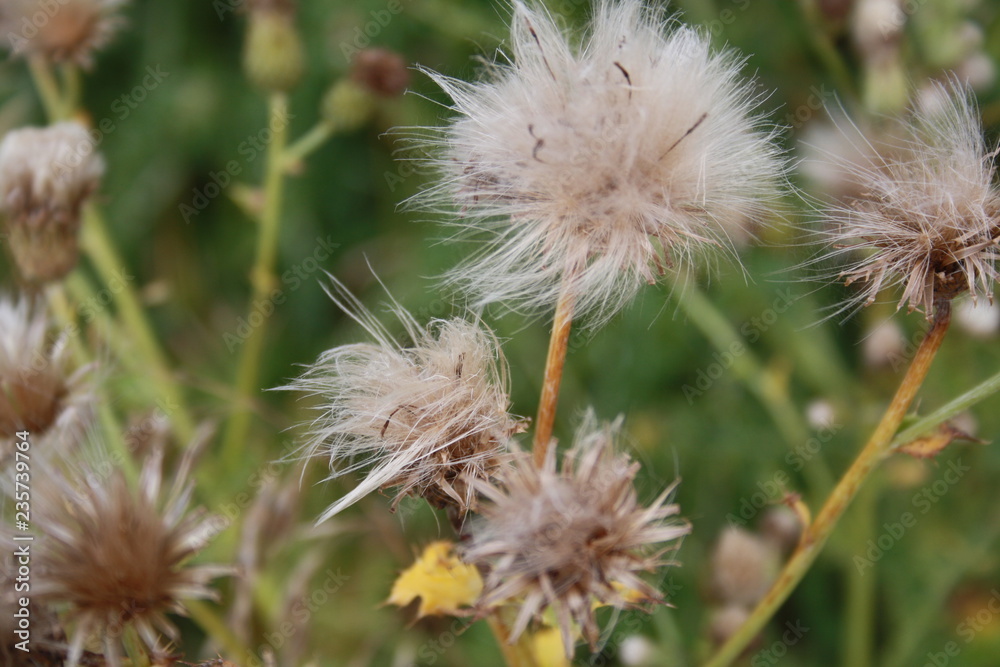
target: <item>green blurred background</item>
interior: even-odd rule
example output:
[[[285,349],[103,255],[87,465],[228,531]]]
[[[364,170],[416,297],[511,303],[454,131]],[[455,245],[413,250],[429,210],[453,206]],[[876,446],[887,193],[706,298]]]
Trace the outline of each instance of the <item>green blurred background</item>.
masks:
[[[743,331],[759,367],[729,367],[678,304],[670,285],[645,288],[634,305],[599,332],[574,335],[556,427],[564,442],[587,405],[606,419],[622,413],[635,455],[645,463],[641,493],[648,499],[679,475],[678,501],[694,528],[663,583],[675,606],[648,614],[625,613],[595,664],[693,665],[706,656],[710,549],[723,528],[783,471],[815,512],[833,480],[853,458],[894,389],[899,374],[865,363],[863,341],[893,310],[876,306],[844,322],[823,319],[822,309],[843,300],[846,288],[816,283],[794,267],[813,253],[789,224],[816,218],[790,199],[786,216],[740,253],[746,271],[726,261],[696,280],[737,331]],[[231,1],[136,2],[126,8],[128,24],[86,78],[85,105],[95,126],[108,117],[115,128],[99,144],[109,166],[99,199],[199,418],[225,418],[237,357],[224,340],[245,318],[256,231],[226,189],[187,221],[183,213],[232,159],[241,164],[240,182],[259,184],[265,160],[240,149],[268,123],[265,100],[241,75],[241,51],[246,21]],[[892,459],[845,518],[833,541],[753,650],[763,651],[780,641],[786,622],[810,628],[787,650],[748,654],[751,665],[824,665],[925,665],[952,640],[962,649],[948,664],[996,665],[1000,654],[1000,620],[991,617],[967,644],[960,623],[984,610],[1000,584],[999,452],[994,445],[958,444],[931,461]],[[430,179],[399,158],[412,155],[390,130],[396,126],[440,125],[449,115],[429,78],[413,71],[409,95],[382,103],[363,128],[333,136],[288,182],[282,218],[278,274],[299,270],[302,276],[281,285],[286,297],[268,320],[262,386],[278,387],[330,346],[363,339],[362,333],[323,295],[323,270],[335,275],[376,311],[387,299],[367,265],[420,321],[459,312],[433,279],[460,259],[462,247],[440,242],[446,232],[431,219],[398,208]],[[315,462],[307,470],[290,528],[268,547],[262,572],[254,578],[253,644],[262,646],[287,618],[288,597],[319,588],[330,569],[346,581],[277,647],[279,661],[293,643],[299,656],[322,665],[499,665],[500,656],[484,623],[475,624],[450,645],[452,620],[413,622],[413,610],[381,607],[396,573],[410,564],[417,548],[451,531],[427,508],[414,502],[392,517],[384,497],[371,496],[318,532],[309,528],[313,518],[351,482],[320,483],[325,471]],[[763,107],[788,130],[783,139],[794,157],[802,155],[797,142],[825,115],[815,100],[863,114],[889,111],[899,101],[871,81],[865,56],[852,38],[851,1],[688,0],[671,5],[685,22],[704,26],[717,42],[747,53],[746,69],[770,94]],[[308,72],[291,97],[293,139],[317,123],[324,91],[349,70],[344,45],[379,46],[398,51],[406,61],[466,79],[477,74],[476,56],[492,57],[505,32],[509,6],[482,0],[402,0],[400,13],[389,15],[384,0],[303,0],[297,22],[308,53]],[[1000,52],[999,5],[987,1],[911,0],[895,57],[915,90],[975,53],[994,65]],[[242,468],[213,481],[222,497],[254,492],[249,476],[297,440],[295,425],[310,417],[308,402],[282,392],[262,392]],[[921,394],[920,410],[926,413],[1000,369],[998,334],[977,335],[955,326]],[[516,414],[532,415],[538,398],[549,323],[485,314],[506,342]],[[914,504],[913,498],[958,460],[972,467],[875,565],[860,576],[854,558]],[[23,62],[9,59],[0,66],[0,130],[42,122],[42,113]],[[799,472],[785,456],[816,435],[806,416],[817,400],[833,411],[835,432]],[[991,140],[1000,121],[1000,89],[994,75],[979,82],[979,98]],[[1000,433],[1000,400],[994,398],[973,409],[979,437],[992,442]],[[796,415],[780,428],[752,388],[790,400]],[[111,373],[123,412],[146,410],[148,401]],[[565,0],[549,3],[572,26],[587,19],[590,2]],[[238,520],[204,559],[229,558],[241,540]],[[909,337],[925,327],[920,314],[893,316]],[[167,73],[161,84],[136,94],[150,67]],[[313,264],[320,238],[337,245],[329,259]],[[702,373],[719,375],[696,397],[683,387],[697,385]],[[768,309],[787,293],[793,303],[772,318]],[[284,465],[275,467],[297,489],[297,469]],[[187,624],[188,650],[198,647],[200,630]],[[796,184],[820,199],[819,186],[794,176]],[[652,652],[648,662],[631,663],[639,647]],[[744,514],[752,530],[763,511]],[[309,583],[295,589],[296,572]]]

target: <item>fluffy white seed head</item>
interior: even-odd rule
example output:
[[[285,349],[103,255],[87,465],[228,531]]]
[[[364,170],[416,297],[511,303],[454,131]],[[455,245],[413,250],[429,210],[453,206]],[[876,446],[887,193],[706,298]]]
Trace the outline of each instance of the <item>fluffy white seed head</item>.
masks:
[[[731,52],[712,52],[707,35],[668,19],[637,0],[601,0],[582,43],[573,44],[541,5],[514,2],[509,61],[491,64],[480,81],[470,83],[435,73],[428,73],[450,95],[455,116],[445,130],[420,132],[417,139],[428,144],[444,179],[415,200],[437,211],[459,212],[456,236],[487,242],[450,273],[449,280],[479,304],[497,303],[531,313],[553,308],[562,289],[572,290],[578,315],[589,314],[598,323],[624,307],[642,283],[653,283],[667,268],[690,259],[697,248],[718,245],[745,234],[743,227],[768,215],[768,203],[776,198],[783,162],[769,128],[755,112],[760,101],[753,82],[740,76],[741,60]]]
[[[46,281],[59,279],[75,267],[78,257],[78,236],[81,206],[98,187],[104,171],[104,163],[86,129],[76,122],[63,122],[46,128],[25,128],[9,132],[0,143],[0,209],[9,235],[11,253],[23,276],[29,280]]]
[[[850,266],[840,274],[848,284],[861,283],[863,288],[845,308],[872,304],[884,288],[898,288],[901,292],[898,306],[921,311],[931,319],[936,304],[968,291],[975,297],[992,299],[993,285],[998,276],[995,265],[1000,234],[1000,194],[995,183],[994,154],[987,151],[971,92],[959,83],[937,84],[936,103],[921,104],[910,119],[899,124],[892,155],[873,158],[866,162],[844,165],[860,185],[861,196],[833,206],[827,214],[836,227],[829,233],[833,256],[849,255]]]
[[[363,480],[349,493],[329,507],[318,520],[325,520],[377,489],[396,488],[393,508],[407,494],[423,497],[434,506],[454,508],[460,516],[475,505],[474,481],[488,479],[507,459],[506,444],[511,435],[524,429],[521,421],[509,413],[507,367],[497,339],[479,323],[458,319],[433,321],[423,328],[395,302],[392,310],[403,325],[408,341],[401,345],[341,284],[334,282],[333,300],[371,335],[375,342],[345,345],[326,351],[304,375],[285,388],[320,397],[319,416],[311,423],[307,455],[328,459],[334,477],[368,468]]]
[[[555,448],[551,448],[542,469],[535,466],[527,453],[521,454],[513,467],[504,471],[500,486],[479,485],[488,501],[482,508],[483,519],[472,524],[472,539],[463,556],[464,560],[490,569],[481,603],[484,610],[504,601],[517,600],[521,610],[511,630],[514,640],[548,608],[553,608],[568,656],[575,645],[573,627],[577,623],[593,648],[599,635],[594,613],[595,602],[623,608],[646,602],[663,602],[663,595],[640,575],[668,565],[662,556],[677,547],[677,541],[691,530],[688,524],[678,519],[679,506],[667,503],[672,486],[647,507],[640,504],[633,484],[640,465],[614,450],[622,420],[601,427],[589,413],[576,436],[574,447],[563,456],[561,470],[556,468]]]

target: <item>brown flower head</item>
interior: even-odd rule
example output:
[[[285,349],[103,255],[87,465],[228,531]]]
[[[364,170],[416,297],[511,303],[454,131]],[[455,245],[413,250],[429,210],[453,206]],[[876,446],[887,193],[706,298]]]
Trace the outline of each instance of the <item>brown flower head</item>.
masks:
[[[16,431],[29,431],[33,438],[81,426],[86,420],[93,397],[87,381],[88,367],[72,371],[66,337],[49,339],[49,327],[44,312],[25,299],[15,300],[0,294],[0,440],[5,461],[7,450]]]
[[[318,521],[329,518],[376,489],[396,488],[394,506],[407,494],[423,497],[436,507],[451,507],[462,515],[475,504],[474,481],[488,479],[505,460],[507,439],[524,427],[509,411],[507,368],[497,340],[478,323],[458,319],[433,321],[424,329],[396,303],[393,308],[411,342],[408,346],[399,345],[376,319],[336,281],[332,300],[371,334],[376,343],[346,345],[327,350],[303,376],[285,388],[321,397],[321,415],[312,422],[308,454],[328,459],[336,477],[366,467],[372,468],[359,485],[324,512]]]
[[[997,243],[1000,238],[1000,192],[995,183],[994,153],[987,152],[971,92],[956,82],[937,85],[940,95],[925,99],[907,123],[903,123],[892,156],[875,157],[866,163],[848,166],[864,194],[847,203],[834,205],[827,214],[838,226],[830,233],[834,255],[848,253],[857,258],[840,274],[848,283],[864,283],[864,289],[844,309],[860,304],[870,305],[884,288],[899,287],[902,292],[898,307],[908,304],[909,310],[921,310],[930,319],[938,302],[947,301],[964,292],[991,299],[996,278]]]
[[[221,566],[187,566],[186,561],[198,552],[213,534],[218,524],[201,510],[186,512],[192,490],[185,480],[190,471],[182,468],[165,500],[161,500],[162,472],[162,449],[147,458],[136,489],[129,483],[121,470],[106,461],[100,465],[87,465],[66,476],[54,469],[45,471],[46,486],[40,488],[35,505],[40,518],[35,524],[42,530],[33,593],[41,601],[69,605],[68,619],[74,623],[67,664],[76,667],[88,638],[100,638],[108,666],[121,666],[119,642],[126,627],[132,627],[154,656],[163,655],[160,634],[175,640],[179,634],[166,615],[170,613],[185,614],[182,599],[214,598],[207,582],[231,570]]]
[[[691,530],[686,522],[675,519],[679,506],[667,502],[673,487],[665,491],[649,506],[640,505],[633,483],[640,466],[625,455],[616,455],[614,444],[622,422],[599,427],[590,413],[577,434],[574,447],[564,455],[561,469],[557,471],[553,447],[542,469],[536,468],[528,455],[523,455],[504,473],[501,486],[480,485],[481,493],[492,502],[481,507],[484,520],[472,526],[472,540],[464,554],[465,561],[490,568],[481,604],[484,608],[516,598],[521,610],[511,631],[514,640],[547,608],[553,607],[568,656],[573,652],[573,623],[577,623],[593,649],[599,636],[594,614],[595,603],[631,608],[642,602],[663,602],[663,594],[638,575],[668,565],[662,556],[677,547],[676,541]]]
[[[104,171],[104,162],[95,150],[93,141],[84,127],[74,122],[64,122],[45,128],[25,128],[9,132],[0,144],[0,212],[4,217],[12,255],[22,275],[29,280],[42,282],[60,279],[76,266],[79,254],[78,241],[81,207],[97,188]]]
[[[124,20],[118,13],[127,0],[61,0],[57,2],[42,2],[38,0],[5,0],[0,7],[0,26],[7,37],[14,55],[39,56],[51,62],[69,62],[85,67],[92,66],[94,52],[104,47],[124,24]]]

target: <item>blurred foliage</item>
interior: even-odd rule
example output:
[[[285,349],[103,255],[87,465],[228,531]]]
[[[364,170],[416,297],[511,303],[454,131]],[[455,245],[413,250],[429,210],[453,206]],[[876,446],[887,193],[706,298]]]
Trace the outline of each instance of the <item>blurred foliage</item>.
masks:
[[[811,254],[788,224],[817,218],[790,200],[785,215],[740,254],[744,269],[727,260],[697,279],[760,360],[768,381],[785,391],[802,416],[813,401],[827,400],[837,414],[832,437],[802,466],[789,465],[798,443],[787,442],[754,394],[676,305],[684,285],[647,287],[632,307],[600,332],[573,336],[556,430],[566,440],[585,405],[607,418],[623,413],[638,458],[644,461],[643,494],[649,498],[680,475],[677,500],[695,527],[663,584],[675,607],[622,616],[595,664],[618,664],[625,636],[646,634],[657,648],[651,664],[692,665],[706,656],[708,554],[719,531],[783,471],[815,511],[839,472],[852,460],[895,387],[899,374],[864,364],[861,342],[893,308],[875,307],[843,322],[824,318],[824,310],[844,297],[844,287],[811,282],[796,265]],[[113,128],[99,143],[110,169],[100,195],[115,236],[201,419],[224,419],[237,358],[224,339],[244,319],[256,233],[225,188],[187,221],[181,207],[207,195],[232,160],[240,167],[234,181],[260,183],[265,159],[251,144],[267,123],[265,98],[247,84],[239,69],[245,21],[230,0],[156,2],[141,0],[127,7],[128,26],[86,77],[85,103],[95,127],[108,118]],[[1000,650],[1000,620],[992,617],[967,645],[962,623],[980,613],[1000,587],[1000,507],[995,500],[1000,461],[997,447],[960,444],[929,462],[891,461],[875,478],[876,493],[850,510],[826,552],[765,632],[755,651],[779,646],[786,623],[801,623],[809,631],[779,658],[782,666],[845,664],[854,589],[865,590],[875,653],[871,665],[922,665],[953,640],[963,650],[953,664],[993,665]],[[442,227],[399,206],[430,179],[399,158],[408,154],[391,127],[441,124],[449,113],[429,78],[414,70],[410,95],[381,104],[370,124],[332,138],[289,180],[282,217],[278,275],[286,298],[269,318],[262,386],[278,387],[324,350],[364,335],[323,295],[323,271],[334,274],[374,309],[388,298],[371,273],[420,320],[457,312],[433,278],[458,260],[464,248],[442,243]],[[302,528],[272,546],[272,559],[253,584],[256,645],[276,645],[303,641],[319,665],[498,665],[501,658],[485,624],[415,618],[415,609],[382,608],[394,578],[428,542],[449,534],[447,524],[421,503],[408,503],[393,517],[383,497],[369,497],[318,534],[306,531],[313,518],[351,482],[319,483],[325,473],[314,463],[303,479]],[[705,26],[717,41],[746,53],[746,72],[757,77],[793,156],[808,125],[826,116],[817,101],[865,114],[860,94],[863,64],[850,40],[848,22],[821,13],[849,1],[680,0],[680,20]],[[478,56],[492,57],[506,30],[507,6],[483,0],[400,0],[401,13],[389,15],[385,0],[305,0],[297,20],[307,49],[307,75],[291,97],[293,139],[314,126],[325,90],[347,72],[349,45],[378,45],[402,53],[406,61],[462,78],[476,76]],[[999,4],[914,0],[900,48],[907,77],[914,87],[954,66],[960,27],[969,22],[983,32],[982,51],[994,64],[1000,55]],[[260,465],[285,455],[298,434],[288,428],[310,418],[308,401],[282,392],[261,392],[253,436],[246,444],[242,468],[211,479],[214,510],[240,505],[258,491]],[[982,339],[955,327],[920,396],[926,413],[1000,369],[997,333]],[[539,392],[549,323],[486,314],[501,336],[512,373],[515,413],[532,415]],[[0,130],[43,121],[24,63],[8,59],[0,67]],[[305,591],[318,591],[327,570],[347,575],[342,585],[303,619],[284,617],[286,585],[306,556],[322,560]],[[915,506],[919,522],[861,576],[854,557]],[[954,460],[972,468],[922,515],[914,496],[943,475]],[[979,437],[991,442],[1000,434],[1000,398],[974,408]],[[978,91],[990,138],[1000,122],[1000,89],[993,79]],[[112,373],[109,379],[123,412],[141,412],[149,407]],[[586,19],[589,2],[554,0],[550,6],[574,25]],[[207,562],[231,554],[238,541],[238,520],[204,557]],[[892,315],[910,336],[925,327],[918,313]],[[839,59],[850,90],[818,45],[825,40]],[[185,625],[186,648],[196,653],[201,631]],[[321,239],[337,246],[326,260],[316,261]],[[683,389],[717,373],[697,397]],[[150,70],[163,72],[162,84],[142,87]],[[295,481],[298,467],[276,463],[278,473]],[[750,665],[778,664],[759,652]],[[792,303],[771,319],[778,298]],[[292,637],[275,635],[292,620]],[[744,517],[755,526],[760,505]]]

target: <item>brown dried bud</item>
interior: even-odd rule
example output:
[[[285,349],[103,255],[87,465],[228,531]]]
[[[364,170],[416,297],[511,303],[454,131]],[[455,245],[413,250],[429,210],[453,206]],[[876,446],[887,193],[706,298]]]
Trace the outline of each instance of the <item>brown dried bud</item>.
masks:
[[[4,216],[10,251],[23,277],[31,282],[47,282],[61,279],[75,267],[79,256],[78,241],[81,207],[97,188],[105,167],[87,131],[76,122],[63,122],[47,128],[26,128],[9,132],[0,144],[0,211]]]
[[[404,93],[410,81],[410,73],[402,56],[390,50],[379,48],[372,48],[359,51],[353,60],[350,75],[351,79],[373,93],[379,96],[389,98],[400,96]]]

